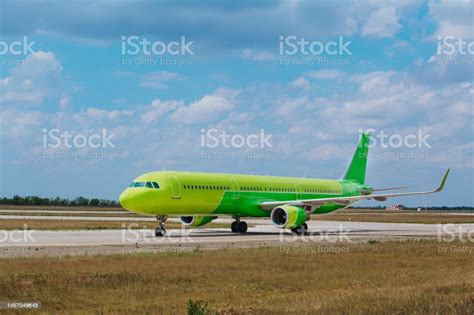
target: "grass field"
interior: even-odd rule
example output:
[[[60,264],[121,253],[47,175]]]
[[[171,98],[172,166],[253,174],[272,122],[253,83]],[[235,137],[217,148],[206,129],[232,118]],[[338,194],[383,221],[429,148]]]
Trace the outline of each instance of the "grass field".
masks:
[[[41,206],[9,205],[1,204],[0,209],[23,210],[25,209],[30,210],[58,210],[65,211],[63,210],[72,211],[127,211],[120,207],[105,207],[83,206],[85,207],[79,206],[74,207],[68,206]]]
[[[474,215],[464,214],[451,214],[441,213],[415,212],[373,213],[362,212],[362,213],[340,211],[332,214],[311,217],[314,220],[348,221],[375,222],[398,223],[411,223],[434,224],[459,223],[474,223]]]
[[[472,314],[474,310],[474,284],[473,253],[449,251],[445,254],[439,252],[438,246],[456,246],[461,249],[466,243],[438,243],[434,241],[406,241],[397,242],[339,245],[347,248],[348,252],[338,254],[317,252],[318,247],[289,247],[288,253],[279,248],[239,249],[195,252],[176,254],[129,254],[110,256],[50,258],[13,258],[0,260],[0,301],[33,301],[42,302],[44,312],[121,313],[137,312],[144,313],[185,313],[189,300],[201,300],[201,305],[208,304],[208,309],[223,314],[315,313],[368,314]]]
[[[122,217],[120,218],[127,217],[135,217],[142,218],[140,217],[154,218],[149,216],[144,216],[132,213],[77,213],[73,212],[63,213],[43,213],[38,210],[33,211],[29,212],[14,212],[16,213],[8,212],[2,212],[0,209],[0,215],[10,215],[33,216],[63,216],[68,217],[66,216],[85,217]]]

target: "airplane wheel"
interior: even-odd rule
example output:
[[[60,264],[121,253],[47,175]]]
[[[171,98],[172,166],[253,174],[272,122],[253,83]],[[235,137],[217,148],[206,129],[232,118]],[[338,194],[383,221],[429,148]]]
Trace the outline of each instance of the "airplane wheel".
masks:
[[[305,223],[302,224],[302,225],[296,228],[292,229],[291,228],[292,233],[299,235],[305,235],[308,231],[308,225]]]
[[[239,225],[237,221],[233,221],[235,222],[232,222],[231,227],[231,231],[235,233],[239,232],[239,227],[238,227]]]
[[[247,227],[248,229],[247,223],[245,221],[241,221],[238,225],[238,232],[241,233],[246,233],[247,231]]]
[[[155,229],[155,236],[158,237],[164,237],[166,234],[166,229],[162,228],[159,228],[159,227]]]

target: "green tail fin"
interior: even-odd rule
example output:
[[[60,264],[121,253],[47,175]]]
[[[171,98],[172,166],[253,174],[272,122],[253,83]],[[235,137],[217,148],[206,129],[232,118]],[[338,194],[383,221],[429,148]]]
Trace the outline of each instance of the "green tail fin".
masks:
[[[356,148],[350,163],[342,179],[348,180],[352,180],[356,181],[360,183],[364,183],[365,179],[368,151],[369,147],[370,135],[365,133],[364,132],[361,136],[359,143]]]

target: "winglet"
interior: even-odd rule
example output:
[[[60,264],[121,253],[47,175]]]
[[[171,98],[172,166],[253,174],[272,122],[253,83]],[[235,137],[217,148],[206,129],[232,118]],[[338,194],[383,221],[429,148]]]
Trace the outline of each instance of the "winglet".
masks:
[[[448,168],[440,184],[436,190],[435,191],[435,192],[439,192],[443,189],[447,178],[450,171],[450,169]]]

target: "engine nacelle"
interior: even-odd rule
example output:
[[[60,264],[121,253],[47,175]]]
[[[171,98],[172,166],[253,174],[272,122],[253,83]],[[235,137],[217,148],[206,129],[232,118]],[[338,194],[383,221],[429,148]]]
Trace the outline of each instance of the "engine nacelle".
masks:
[[[274,225],[279,228],[287,229],[291,229],[296,228],[300,226],[307,220],[307,216],[305,211],[303,208],[295,206],[289,206],[285,205],[283,206],[279,206],[273,209],[271,213],[271,220]]]
[[[199,216],[181,216],[180,219],[181,223],[187,226],[192,226],[194,227],[198,226],[202,226],[208,223],[217,218],[217,216],[203,216],[197,215]]]

